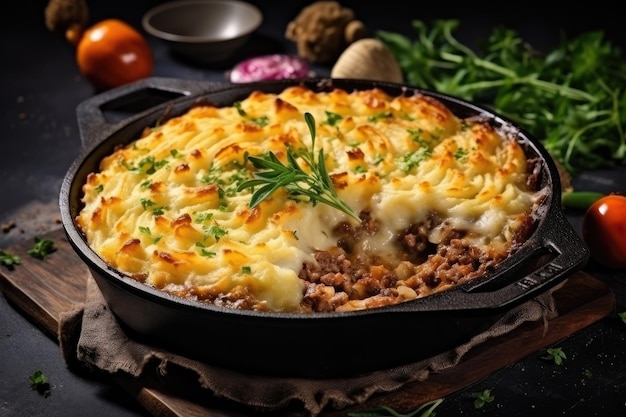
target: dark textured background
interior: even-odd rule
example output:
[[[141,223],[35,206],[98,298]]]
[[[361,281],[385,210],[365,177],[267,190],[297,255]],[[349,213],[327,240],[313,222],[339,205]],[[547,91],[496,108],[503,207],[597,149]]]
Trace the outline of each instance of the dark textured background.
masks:
[[[43,13],[47,2],[42,0],[23,0],[12,5],[0,29],[4,59],[0,67],[2,119],[3,132],[0,138],[0,223],[15,222],[15,228],[0,234],[0,249],[58,227],[57,200],[62,178],[79,151],[80,144],[75,111],[77,105],[94,94],[93,88],[80,76],[74,60],[72,47],[59,35],[50,33],[45,27]],[[563,365],[557,367],[540,359],[541,351],[504,369],[475,385],[446,398],[436,411],[438,416],[479,415],[526,416],[531,414],[577,416],[626,416],[626,325],[613,315],[558,343],[569,356]],[[100,375],[70,372],[63,361],[56,341],[47,337],[0,295],[0,416],[129,416],[146,415],[145,411],[123,392]],[[473,44],[488,35],[494,26],[503,25],[517,30],[528,41],[540,48],[554,47],[562,33],[573,35],[584,30],[604,30],[608,38],[624,48],[626,41],[619,11],[597,1],[582,8],[547,6],[528,3],[503,3],[501,8],[467,3],[460,7],[451,7],[448,2],[414,2],[388,0],[375,5],[345,0],[342,4],[353,9],[370,30],[389,30],[412,35],[411,19],[458,18],[462,22],[457,34],[462,41]],[[264,23],[241,54],[229,62],[209,67],[194,66],[174,58],[159,41],[147,35],[156,59],[155,76],[224,81],[227,72],[237,60],[247,55],[278,52],[293,53],[296,47],[283,36],[286,25],[310,1],[270,1],[254,0],[264,13]],[[89,1],[92,23],[107,17],[121,18],[139,29],[142,14],[159,1]],[[626,169],[584,173],[574,180],[577,188],[626,192]],[[606,272],[591,263],[586,269],[609,284],[616,294],[618,311],[626,311],[626,272]],[[53,389],[50,398],[43,398],[29,388],[28,376],[40,369],[50,378]],[[480,410],[474,409],[472,394],[490,388],[496,395],[495,402]],[[568,218],[579,231],[581,215],[572,212]],[[318,75],[328,75],[329,67],[315,66]],[[582,377],[583,370],[591,371],[592,378]]]

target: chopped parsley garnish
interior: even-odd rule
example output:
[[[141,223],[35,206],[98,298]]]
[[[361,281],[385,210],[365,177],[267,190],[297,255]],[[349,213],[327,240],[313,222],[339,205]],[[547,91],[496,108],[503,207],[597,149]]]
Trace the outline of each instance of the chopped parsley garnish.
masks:
[[[21,264],[21,259],[17,256],[4,251],[4,250],[0,249],[0,263],[5,266],[10,270],[13,270],[15,266]]]
[[[146,209],[152,206],[154,206],[155,203],[154,202],[150,200],[145,198],[141,198],[140,201],[141,204],[144,209]]]
[[[547,351],[547,355],[541,357],[541,359],[552,361],[557,365],[561,365],[563,362],[563,360],[567,359],[567,358],[566,354],[562,351],[562,348],[558,347],[560,348],[548,348]]]
[[[152,238],[154,243],[156,244],[160,240],[162,236],[156,236],[152,235],[151,231],[149,227],[141,226],[138,227],[138,228],[141,233],[146,235]]]
[[[382,155],[377,155],[376,158],[371,161],[371,165],[375,165],[374,166],[378,165],[383,162],[385,157]]]
[[[30,377],[29,375],[29,381],[31,389],[35,390],[46,398],[50,396],[51,392],[51,387],[48,379],[43,373],[39,370],[34,372]]]
[[[204,244],[200,242],[196,242],[195,246],[199,248],[200,248],[200,255],[203,256],[211,258],[215,256],[216,256],[216,252],[212,251],[209,251]]]
[[[267,116],[255,117],[257,118],[249,116],[247,113],[242,107],[242,103],[238,101],[238,102],[233,103],[233,105],[236,109],[239,115],[245,118],[255,124],[261,127],[263,127],[269,124],[269,119]]]
[[[474,394],[475,397],[474,406],[477,409],[481,408],[485,405],[494,401],[495,397],[491,394],[491,390],[486,389],[479,393]]]
[[[165,210],[168,208],[165,206],[156,206],[156,205],[152,200],[145,198],[141,198],[140,200],[141,204],[144,209],[151,209],[153,215],[163,215]]]
[[[334,126],[344,118],[339,114],[333,112],[327,111],[325,111],[326,117],[326,124],[331,125],[329,126]]]
[[[430,141],[426,139],[424,135],[424,131],[421,129],[408,129],[408,133],[410,134],[411,138],[411,140],[417,143],[421,146],[425,147],[429,147],[430,145]]]
[[[375,122],[381,119],[391,118],[392,117],[392,113],[390,111],[386,111],[382,113],[376,115],[370,116],[366,119],[371,122]]]
[[[204,222],[212,219],[213,215],[213,213],[209,212],[202,212],[204,213],[199,213],[195,215],[194,219],[194,223],[204,223]]]
[[[42,239],[38,237],[35,237],[35,246],[26,252],[33,257],[43,260],[47,255],[52,253],[56,251],[56,248],[53,241],[48,239]]]
[[[127,169],[136,173],[151,174],[155,173],[159,169],[167,165],[169,161],[165,160],[156,160],[152,155],[147,157],[143,158],[138,162],[137,166],[127,165]]]
[[[466,159],[469,154],[469,151],[463,148],[457,148],[455,152],[454,153],[454,158],[457,160],[462,160]]]
[[[212,237],[217,241],[218,241],[229,232],[225,229],[219,226],[210,226],[206,227],[205,225],[204,229],[205,233],[205,237]]]
[[[409,172],[413,168],[418,166],[420,162],[427,159],[431,156],[432,152],[429,148],[419,148],[418,150],[409,153],[403,156],[402,160],[398,163],[398,167],[405,173]]]
[[[223,168],[213,165],[210,167],[209,172],[202,177],[201,182],[207,184],[214,184],[219,186],[220,199],[236,195],[238,185],[247,179],[245,170],[243,170],[238,161],[232,161],[234,167],[236,168],[227,176]]]

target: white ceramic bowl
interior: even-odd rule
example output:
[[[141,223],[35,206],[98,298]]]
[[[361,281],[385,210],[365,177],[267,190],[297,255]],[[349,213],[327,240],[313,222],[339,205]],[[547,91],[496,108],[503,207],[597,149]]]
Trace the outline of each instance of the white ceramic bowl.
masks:
[[[146,32],[166,42],[174,53],[194,61],[207,63],[223,61],[233,56],[249,39],[251,35],[260,25],[263,19],[262,13],[256,6],[240,0],[176,0],[156,6],[144,14],[142,24]]]

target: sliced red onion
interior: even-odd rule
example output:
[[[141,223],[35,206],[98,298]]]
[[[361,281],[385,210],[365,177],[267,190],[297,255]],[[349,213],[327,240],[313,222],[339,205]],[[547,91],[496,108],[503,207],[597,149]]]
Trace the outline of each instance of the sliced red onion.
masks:
[[[280,54],[272,54],[249,58],[239,63],[230,71],[229,76],[231,82],[235,83],[239,83],[268,80],[272,80],[309,77],[314,75],[310,69],[308,62],[301,58],[295,56]]]

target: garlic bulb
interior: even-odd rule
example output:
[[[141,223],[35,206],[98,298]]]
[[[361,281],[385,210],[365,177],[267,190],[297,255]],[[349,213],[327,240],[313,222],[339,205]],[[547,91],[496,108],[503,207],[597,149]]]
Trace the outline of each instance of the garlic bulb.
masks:
[[[331,78],[338,78],[363,79],[369,80],[394,82],[399,83],[403,83],[403,75],[400,66],[390,50],[380,40],[372,38],[364,38],[353,43],[344,50],[337,60],[331,71]]]

